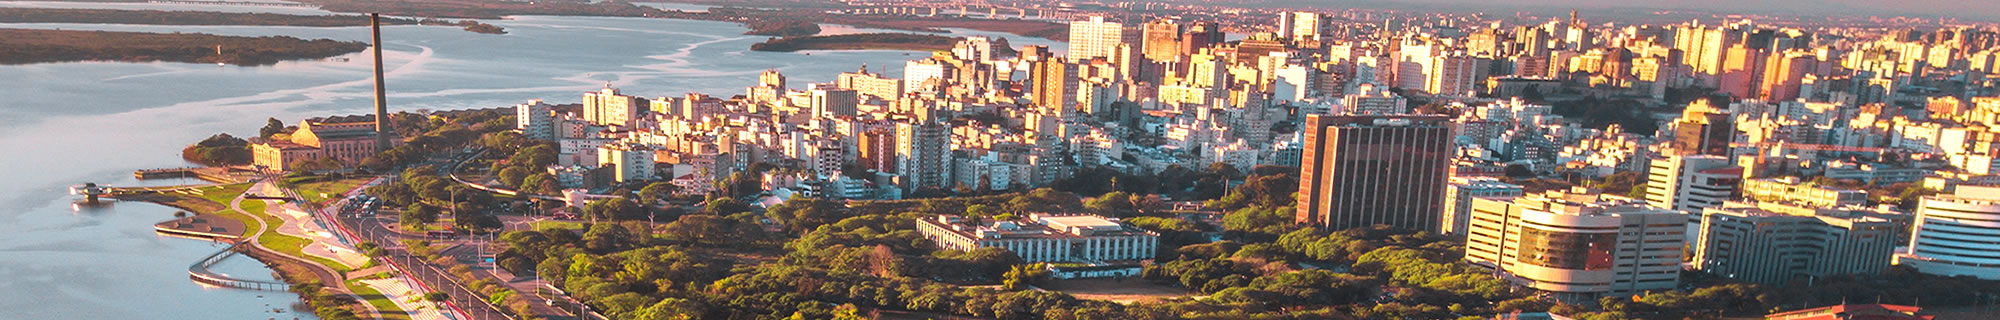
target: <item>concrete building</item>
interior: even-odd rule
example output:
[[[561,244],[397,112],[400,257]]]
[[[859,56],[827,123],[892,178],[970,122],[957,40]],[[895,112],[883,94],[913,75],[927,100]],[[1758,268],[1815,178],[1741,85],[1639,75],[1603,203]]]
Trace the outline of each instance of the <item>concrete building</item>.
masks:
[[[1103,217],[1088,215],[1066,215],[1032,214],[1029,219],[1017,221],[998,221],[987,223],[975,223],[955,215],[941,215],[932,219],[918,219],[919,233],[942,249],[968,251],[991,247],[1007,249],[1028,262],[1069,262],[1100,263],[1118,261],[1139,262],[1154,259],[1158,244],[1158,234]]]
[[[2000,187],[1961,185],[1952,194],[1928,196],[1923,199],[1915,217],[1913,232],[1906,250],[1895,255],[1894,263],[1912,267],[1923,273],[1945,276],[1971,276],[1988,280],[2000,280],[2000,242]]]
[[[1514,284],[1552,293],[1562,301],[1591,301],[1602,296],[1635,294],[1653,290],[1671,290],[1677,285],[1684,239],[1683,214],[1635,200],[1615,196],[1550,192],[1517,197],[1511,201],[1486,198],[1474,198],[1465,260],[1473,265],[1492,269]]]
[[[556,136],[554,123],[556,119],[553,107],[537,99],[516,106],[517,130],[521,131],[523,137],[540,140],[555,140]]]
[[[1523,186],[1502,182],[1498,179],[1490,177],[1452,177],[1446,188],[1444,213],[1440,227],[1440,234],[1462,236],[1466,234],[1470,217],[1472,200],[1479,198],[1491,198],[1497,200],[1511,199],[1523,195]]]
[[[620,183],[649,180],[653,178],[655,160],[655,150],[649,146],[625,143],[613,143],[601,146],[598,151],[598,166],[612,169],[612,176],[613,180]]]
[[[1888,267],[1898,241],[1894,223],[1886,219],[1861,215],[1836,215],[1810,216],[1792,215],[1762,207],[1783,204],[1730,202],[1721,207],[1702,210],[1699,240],[1694,244],[1693,266],[1697,269],[1731,279],[1768,285],[1784,285],[1792,281],[1809,281],[1813,278],[1844,274],[1863,275],[1878,273]]]
[[[1381,87],[1368,84],[1363,84],[1358,87],[1358,93],[1343,96],[1341,100],[1341,108],[1336,110],[1329,110],[1333,114],[1353,113],[1362,114],[1394,114],[1407,113],[1409,109],[1407,99]]]
[[[1741,168],[1734,166],[1726,157],[1707,155],[1676,155],[1652,161],[1647,185],[1646,200],[1656,206],[1689,212],[1698,212],[1702,209],[1718,206],[1724,202],[1735,198],[1742,177]]]
[[[896,123],[894,140],[896,164],[894,168],[900,179],[898,184],[906,193],[927,187],[950,189],[950,127],[942,125],[921,121],[923,123]]]
[[[845,116],[855,116],[857,112],[859,97],[856,90],[845,89],[829,85],[817,86],[809,91],[810,97],[810,112],[816,117],[831,118]]]
[[[1296,222],[1329,229],[1343,229],[1384,224],[1413,230],[1434,231],[1440,226],[1451,147],[1450,120],[1444,116],[1432,115],[1339,116],[1325,115],[1309,115],[1303,128],[1305,145],[1302,163]]]
[[[1866,204],[1868,195],[1864,190],[1844,189],[1808,184],[1795,177],[1749,179],[1742,182],[1742,194],[1746,198],[1764,202],[1775,202],[1801,204],[1822,207],[1834,207]]]
[[[1086,60],[1094,58],[1112,58],[1118,45],[1123,44],[1140,45],[1136,29],[1129,33],[1121,23],[1108,21],[1102,16],[1093,16],[1085,20],[1070,21],[1068,39],[1069,49],[1067,56],[1071,59],[1080,60]]]
[[[642,116],[644,111],[650,108],[650,103],[638,97],[621,95],[617,89],[612,88],[608,86],[600,91],[584,93],[582,101],[584,106],[583,117],[586,122],[595,125],[630,127]]]

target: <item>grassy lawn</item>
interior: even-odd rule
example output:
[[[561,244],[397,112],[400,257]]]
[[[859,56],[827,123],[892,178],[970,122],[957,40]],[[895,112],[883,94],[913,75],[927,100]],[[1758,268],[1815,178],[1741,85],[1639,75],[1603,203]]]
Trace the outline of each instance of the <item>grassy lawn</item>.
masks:
[[[214,187],[200,188],[189,190],[184,192],[192,194],[197,194],[201,197],[222,205],[225,207],[237,196],[246,192],[251,185],[250,183],[239,183]]]
[[[587,223],[583,222],[569,221],[561,221],[545,220],[543,221],[538,221],[530,222],[530,226],[535,230],[563,229],[578,230],[582,230],[586,228]]]
[[[308,239],[279,233],[274,229],[259,236],[258,241],[268,248],[286,255],[307,259],[321,264],[340,272],[350,271],[352,268],[336,261],[303,253],[303,248],[313,242]],[[241,205],[243,210],[254,213],[257,218],[264,220],[268,228],[275,228],[285,223],[282,218],[268,214],[266,210],[268,206],[265,201],[257,200],[246,200]]]
[[[407,312],[396,305],[388,296],[369,286],[363,284],[358,280],[349,280],[346,286],[350,289],[364,301],[368,304],[374,307],[381,316],[381,319],[387,319],[404,320],[411,319]]]
[[[320,181],[298,184],[294,185],[295,189],[301,196],[314,203],[322,203],[330,199],[334,199],[359,186],[373,179],[372,177],[357,177],[330,181]]]

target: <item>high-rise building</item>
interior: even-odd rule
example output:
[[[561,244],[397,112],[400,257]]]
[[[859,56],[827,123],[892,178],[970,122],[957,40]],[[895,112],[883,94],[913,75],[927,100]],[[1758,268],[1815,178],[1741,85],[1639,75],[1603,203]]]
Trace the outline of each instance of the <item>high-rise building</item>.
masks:
[[[1181,46],[1180,51],[1182,55],[1191,55],[1200,52],[1201,49],[1209,48],[1221,43],[1225,43],[1225,35],[1219,26],[1211,22],[1195,22],[1188,25],[1185,30],[1180,42]]]
[[[1799,88],[1805,75],[1811,71],[1817,60],[1809,51],[1795,50],[1771,55],[1766,63],[1758,94],[1761,99],[1767,101],[1789,101],[1799,98]]]
[[[1180,42],[1183,30],[1181,24],[1174,20],[1162,18],[1153,20],[1143,25],[1142,29],[1143,33],[1141,47],[1144,51],[1143,55],[1149,60],[1156,61],[1180,61],[1179,57],[1182,55]]]
[[[1696,101],[1683,110],[1683,116],[1671,124],[1673,140],[1670,145],[1673,149],[1672,154],[1687,155],[1699,154],[1725,156],[1729,155],[1730,145],[1737,133],[1733,118],[1729,113],[1716,110],[1705,101]]]
[[[555,140],[554,122],[556,118],[553,112],[553,106],[544,103],[537,99],[516,106],[517,130],[521,131],[523,137],[540,140]]]
[[[1491,198],[1497,201],[1505,199],[1509,200],[1523,195],[1523,186],[1502,182],[1498,179],[1490,177],[1452,177],[1446,188],[1446,195],[1444,214],[1440,228],[1440,234],[1460,236],[1467,234],[1473,200],[1479,198]]]
[[[1742,175],[1742,168],[1736,166],[1725,157],[1709,155],[1673,155],[1652,161],[1647,184],[1646,200],[1656,206],[1687,212],[1699,212],[1703,209],[1719,206],[1724,202],[1736,198]]]
[[[1297,11],[1281,13],[1278,34],[1282,38],[1298,43],[1313,41],[1318,41],[1324,27],[1322,16],[1316,12]]]
[[[604,89],[594,92],[587,92],[583,94],[584,120],[588,123],[595,125],[630,127],[643,115],[643,111],[649,108],[650,104],[639,97],[622,95],[615,89],[607,85]]]
[[[1055,111],[1051,113],[1062,115],[1066,119],[1074,113],[1080,79],[1079,74],[1079,66],[1063,58],[1051,58],[1031,65],[1030,75],[1028,80],[1032,82],[1033,102],[1044,110]]]
[[[1776,203],[1760,203],[1728,202],[1722,207],[1703,209],[1698,240],[1694,245],[1693,265],[1697,269],[1731,279],[1769,285],[1783,285],[1791,281],[1836,275],[1863,275],[1879,273],[1888,267],[1898,241],[1894,223],[1885,219],[1860,215],[1800,216],[1765,209],[1764,206],[1784,206]]]
[[[1913,232],[1905,251],[1899,252],[1894,257],[1894,264],[1912,267],[1923,273],[1944,276],[1971,276],[1988,280],[2000,280],[2000,258],[1993,253],[2000,252],[2000,187],[1961,185],[1951,194],[1924,197],[1914,219]]]
[[[1510,199],[1478,198],[1473,199],[1465,257],[1466,262],[1505,274],[1502,278],[1521,286],[1547,292],[1564,301],[1593,301],[1600,296],[1634,294],[1654,290],[1671,290],[1678,282],[1684,237],[1683,217],[1681,213],[1622,197],[1594,194],[1578,194],[1553,191]]]
[[[810,107],[813,115],[819,117],[827,117],[852,116],[856,115],[859,98],[856,90],[845,89],[830,85],[816,85],[810,92]]]
[[[950,127],[924,118],[909,122],[900,122],[896,124],[894,142],[896,143],[895,154],[897,162],[895,169],[900,178],[899,186],[907,192],[925,188],[949,188],[950,169]]]
[[[1437,231],[1442,213],[1452,137],[1449,118],[1437,115],[1308,115],[1303,130],[1305,145],[1302,163],[1296,222],[1331,229],[1342,229],[1383,224],[1412,230]]]
[[[1334,114],[1350,113],[1365,114],[1394,114],[1407,113],[1409,109],[1407,99],[1383,88],[1368,84],[1362,84],[1357,88],[1357,92],[1342,97],[1339,109],[1329,111]]]
[[[1116,45],[1123,44],[1131,44],[1138,45],[1138,32],[1128,32],[1121,23],[1108,21],[1103,16],[1093,16],[1086,20],[1071,21],[1069,25],[1069,50],[1067,56],[1072,59],[1080,61],[1095,58],[1112,58]]]
[[[1463,96],[1471,96],[1478,91],[1476,86],[1484,81],[1491,63],[1490,59],[1470,56],[1460,53],[1451,55],[1434,57],[1434,62],[1427,67],[1424,91],[1440,95]]]
[[[934,57],[923,59],[913,60],[906,62],[903,80],[904,87],[902,91],[911,93],[918,92],[939,92],[942,86],[954,78],[953,72],[957,69],[942,60]]]
[[[838,87],[853,90],[859,94],[885,100],[893,100],[901,97],[904,91],[904,83],[903,79],[889,78],[868,71],[865,64],[855,72],[846,72],[838,74],[835,82]]]
[[[627,182],[648,180],[653,178],[656,151],[647,145],[624,143],[614,143],[601,146],[598,150],[598,166],[611,168],[613,180],[622,183]]]

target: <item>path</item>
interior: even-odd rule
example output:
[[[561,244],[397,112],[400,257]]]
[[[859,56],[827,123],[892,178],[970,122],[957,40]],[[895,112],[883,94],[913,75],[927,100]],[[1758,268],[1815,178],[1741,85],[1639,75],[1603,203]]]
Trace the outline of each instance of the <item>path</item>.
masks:
[[[286,202],[277,202],[273,200],[265,200],[269,204],[266,208],[267,214],[278,217],[285,222],[275,231],[282,234],[308,239],[311,243],[302,248],[302,253],[339,262],[349,269],[355,268],[366,264],[369,258],[355,249],[341,242],[304,211],[294,204]],[[252,188],[252,192],[263,194],[276,194],[276,187],[266,183],[260,183]]]
[[[300,257],[294,257],[279,253],[262,245],[259,239],[265,232],[271,231],[271,227],[262,219],[242,209],[241,204],[251,192],[246,192],[238,195],[229,202],[230,209],[246,215],[250,215],[252,220],[257,222],[256,232],[246,235],[250,245],[254,247],[255,251],[290,260],[307,266],[321,281],[325,288],[330,288],[349,296],[358,301],[363,300],[358,295],[354,295],[347,287],[342,275],[329,267],[320,264]],[[379,318],[379,311],[372,306],[365,303],[360,303],[370,315]],[[267,179],[259,179],[255,183],[260,186],[270,184]]]
[[[384,279],[360,280],[362,284],[376,289],[387,297],[401,309],[405,310],[413,320],[442,320],[455,319],[449,313],[441,312],[441,308],[435,303],[421,299],[422,293],[412,289],[406,280],[401,276]]]

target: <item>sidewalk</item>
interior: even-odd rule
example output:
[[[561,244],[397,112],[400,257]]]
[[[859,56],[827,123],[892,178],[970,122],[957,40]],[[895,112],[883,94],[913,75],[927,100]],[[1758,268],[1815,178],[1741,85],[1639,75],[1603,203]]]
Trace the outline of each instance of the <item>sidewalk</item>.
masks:
[[[302,253],[339,262],[349,269],[356,268],[366,264],[369,258],[355,249],[340,243],[330,232],[323,228],[308,214],[294,204],[269,200],[265,200],[269,204],[266,209],[268,214],[280,218],[285,222],[276,229],[277,233],[303,238],[313,242],[303,247]],[[265,184],[259,184],[259,193],[275,193],[275,188]]]
[[[394,277],[386,279],[364,280],[358,281],[364,285],[374,288],[385,295],[400,308],[404,310],[415,320],[456,320],[449,313],[441,312],[439,306],[432,302],[422,300],[422,293],[415,290],[401,277]]]

